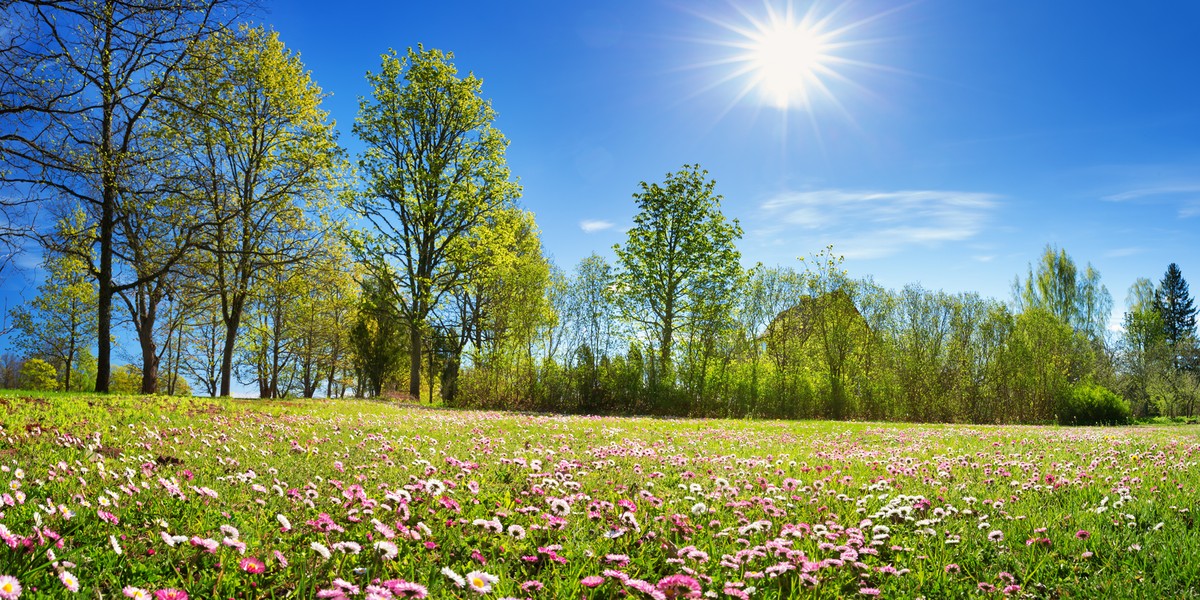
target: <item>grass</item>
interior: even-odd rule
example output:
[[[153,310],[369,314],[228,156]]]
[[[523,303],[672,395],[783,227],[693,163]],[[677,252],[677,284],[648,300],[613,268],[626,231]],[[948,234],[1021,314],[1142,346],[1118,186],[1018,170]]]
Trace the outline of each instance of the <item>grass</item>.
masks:
[[[346,400],[258,401],[0,392],[0,599],[6,576],[15,578],[27,597],[70,597],[73,580],[86,597],[185,592],[194,598],[401,597],[427,591],[431,598],[505,597],[535,598],[692,597],[750,598],[917,597],[1200,597],[1200,562],[1191,557],[1199,539],[1191,510],[1200,498],[1200,427],[1173,425],[1097,428],[891,425],[856,423],[562,417],[408,408]],[[482,586],[459,588],[443,568]]]

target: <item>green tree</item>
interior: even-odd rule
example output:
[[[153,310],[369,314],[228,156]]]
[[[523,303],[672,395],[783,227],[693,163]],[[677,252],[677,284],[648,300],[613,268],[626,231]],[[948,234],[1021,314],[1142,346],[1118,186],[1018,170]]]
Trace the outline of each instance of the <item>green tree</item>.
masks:
[[[184,68],[189,43],[237,19],[241,8],[236,0],[168,0],[134,3],[123,0],[66,0],[51,2],[20,0],[0,4],[8,39],[23,40],[18,44],[6,44],[0,59],[0,97],[4,98],[1,157],[11,169],[0,169],[3,179],[37,201],[64,199],[82,204],[95,228],[96,261],[92,269],[98,284],[97,297],[98,360],[96,392],[108,392],[111,367],[112,307],[115,295],[159,274],[158,269],[120,269],[131,257],[119,255],[119,222],[141,210],[142,194],[155,183],[144,180],[141,171],[149,157],[143,150],[150,110],[161,100],[167,80]]]
[[[487,255],[473,249],[481,231],[499,211],[512,207],[521,187],[511,180],[504,154],[508,141],[493,125],[496,116],[490,102],[481,97],[482,80],[472,75],[460,79],[448,53],[419,46],[401,58],[393,50],[382,56],[381,71],[367,74],[372,96],[361,99],[354,131],[366,148],[358,163],[367,188],[357,197],[354,207],[376,230],[354,236],[354,248],[367,268],[381,281],[393,281],[392,297],[409,329],[409,394],[419,399],[424,334],[430,327],[429,316],[475,267],[471,258]]]
[[[736,220],[728,221],[720,211],[721,196],[714,191],[716,183],[697,165],[685,165],[681,170],[668,174],[662,184],[641,182],[641,191],[633,195],[639,209],[634,226],[628,231],[626,244],[614,246],[620,269],[617,279],[619,304],[624,318],[642,329],[657,347],[656,380],[669,385],[673,383],[673,351],[677,334],[692,335],[704,321],[706,309],[729,310],[734,300],[734,286],[741,272],[740,255],[735,246],[743,231]]]
[[[276,33],[259,28],[242,27],[238,31],[217,33],[193,44],[188,67],[172,80],[170,94],[177,108],[161,115],[164,139],[169,137],[185,175],[178,191],[205,208],[207,220],[213,224],[200,234],[198,243],[203,250],[193,270],[205,277],[216,298],[224,331],[220,371],[220,396],[230,395],[233,373],[233,360],[242,320],[260,277],[271,277],[275,268],[304,261],[320,246],[324,227],[317,218],[339,191],[345,164],[334,127],[321,105],[323,95],[295,53],[286,49]]]
[[[1190,354],[1191,348],[1187,348],[1188,342],[1194,339],[1196,328],[1196,310],[1193,299],[1190,294],[1188,285],[1176,263],[1170,263],[1160,284],[1156,301],[1156,308],[1161,317],[1165,342],[1175,355],[1172,362],[1177,367],[1192,367],[1187,361],[1183,360],[1184,355]]]
[[[42,262],[46,273],[43,283],[38,288],[38,296],[31,301],[29,307],[20,306],[12,311],[14,328],[21,333],[16,339],[16,345],[28,355],[42,358],[57,366],[56,370],[63,378],[61,389],[70,391],[77,388],[72,378],[76,363],[84,349],[96,342],[97,336],[96,287],[90,275],[87,262],[78,255],[91,251],[87,241],[86,217],[81,210],[76,210],[58,222],[55,236],[57,249],[48,249]]]
[[[21,368],[20,375],[22,389],[44,391],[53,391],[59,389],[57,370],[49,363],[38,358],[29,358]]]
[[[1032,263],[1023,282],[1019,276],[1014,280],[1013,288],[1018,310],[1022,311],[1033,308],[1043,309],[1077,331],[1086,333],[1094,340],[1103,340],[1112,306],[1112,299],[1106,287],[1100,283],[1100,273],[1089,263],[1082,273],[1065,249],[1058,249],[1048,245],[1035,271]]]

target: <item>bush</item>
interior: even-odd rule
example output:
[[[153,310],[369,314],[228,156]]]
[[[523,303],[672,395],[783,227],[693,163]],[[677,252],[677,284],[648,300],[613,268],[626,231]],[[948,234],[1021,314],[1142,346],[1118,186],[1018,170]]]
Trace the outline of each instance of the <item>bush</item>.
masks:
[[[1128,401],[1105,387],[1094,384],[1086,383],[1073,386],[1060,399],[1057,415],[1059,424],[1068,425],[1114,425],[1128,423],[1132,414]]]
[[[57,390],[59,386],[57,376],[57,371],[53,365],[39,358],[31,358],[25,362],[20,371],[21,387],[26,390],[49,391]]]

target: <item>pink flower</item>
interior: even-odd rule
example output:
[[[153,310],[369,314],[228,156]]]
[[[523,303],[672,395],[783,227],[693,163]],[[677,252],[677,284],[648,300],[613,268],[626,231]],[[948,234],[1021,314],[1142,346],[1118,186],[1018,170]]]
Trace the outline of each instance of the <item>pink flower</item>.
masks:
[[[155,590],[154,594],[155,600],[188,600],[188,595],[185,591],[173,588]]]
[[[697,580],[689,576],[681,574],[676,574],[664,578],[657,583],[656,587],[665,594],[667,598],[696,598],[700,597],[701,591],[701,586]]]
[[[580,583],[584,586],[588,588],[594,588],[599,586],[604,583],[605,580],[604,577],[593,575],[581,579]]]
[[[147,590],[131,586],[125,586],[122,591],[123,595],[134,600],[148,600],[151,598],[151,594]]]
[[[1013,594],[1020,591],[1021,587],[1020,585],[1013,584],[1006,586],[1003,590],[1003,594],[1008,595]]]
[[[944,572],[949,573],[957,573],[961,571],[961,567],[954,563],[950,563],[952,564],[947,564],[944,568]]]
[[[79,580],[72,574],[68,571],[65,570],[59,573],[59,579],[66,588],[73,593],[77,593],[80,587]]]
[[[1078,530],[1075,535],[1076,538],[1086,540],[1091,536],[1090,532],[1083,530]]]
[[[416,583],[399,580],[390,580],[383,583],[396,597],[405,598],[415,598],[422,599],[427,597],[428,591],[426,587]]]
[[[15,600],[22,594],[22,587],[19,582],[15,577],[8,575],[2,575],[0,578],[0,600]]]
[[[879,596],[882,592],[876,588],[862,588],[859,590],[859,594],[869,596]]]
[[[262,574],[265,570],[265,565],[263,561],[255,557],[244,557],[239,562],[239,567],[244,571],[251,574]]]

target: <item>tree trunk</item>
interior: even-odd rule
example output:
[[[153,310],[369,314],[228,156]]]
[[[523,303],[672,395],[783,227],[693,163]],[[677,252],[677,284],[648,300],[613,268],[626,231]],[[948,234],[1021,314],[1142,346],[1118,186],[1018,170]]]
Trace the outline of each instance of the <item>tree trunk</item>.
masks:
[[[158,390],[159,368],[159,361],[156,345],[153,338],[153,317],[149,317],[138,329],[139,344],[141,348],[143,364],[142,373],[141,394],[156,394]]]
[[[231,320],[225,323],[226,327],[225,338],[222,351],[222,358],[220,374],[220,390],[219,395],[223,397],[227,397],[231,396],[231,386],[233,354],[235,349],[239,318],[236,314]]]
[[[421,337],[420,324],[414,319],[410,324],[410,370],[409,393],[413,401],[419,402],[420,398],[420,380],[422,363],[421,348]]]
[[[99,231],[100,243],[100,265],[98,279],[98,310],[97,319],[98,331],[97,368],[95,393],[108,393],[110,388],[111,368],[111,349],[112,329],[111,325],[112,303],[114,294],[112,261],[113,225],[113,205],[116,200],[109,200],[110,192],[106,190]]]

